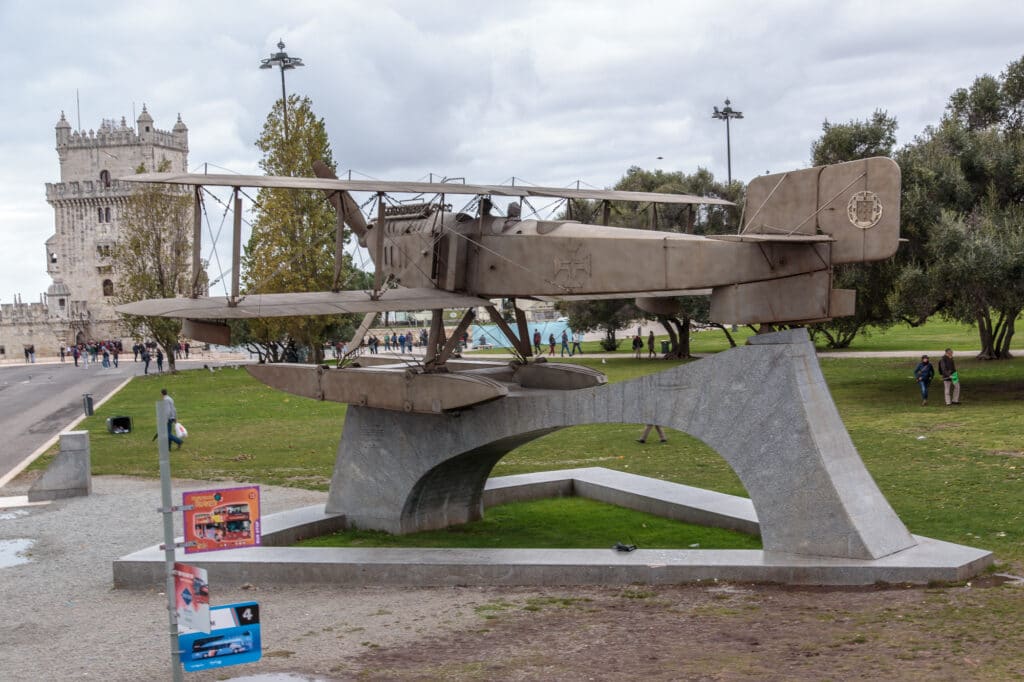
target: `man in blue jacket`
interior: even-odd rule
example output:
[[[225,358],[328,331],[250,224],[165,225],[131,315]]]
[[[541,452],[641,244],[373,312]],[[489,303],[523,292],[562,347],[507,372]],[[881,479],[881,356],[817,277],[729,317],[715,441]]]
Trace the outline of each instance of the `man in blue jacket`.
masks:
[[[920,387],[922,402],[922,406],[927,405],[929,385],[934,375],[934,367],[930,364],[928,355],[923,355],[920,362],[916,367],[914,371],[914,377]]]

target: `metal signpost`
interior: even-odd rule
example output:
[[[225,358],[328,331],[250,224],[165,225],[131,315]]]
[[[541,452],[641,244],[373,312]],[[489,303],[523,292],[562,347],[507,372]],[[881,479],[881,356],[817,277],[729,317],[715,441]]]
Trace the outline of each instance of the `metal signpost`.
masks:
[[[209,608],[209,587],[205,570],[175,562],[176,547],[184,547],[186,551],[206,551],[260,545],[260,511],[258,486],[184,493],[182,506],[173,506],[168,435],[169,424],[169,405],[164,399],[156,402],[157,435],[161,484],[161,506],[158,510],[163,516],[165,564],[167,602],[171,648],[172,679],[177,682],[183,681],[183,672],[253,662],[260,659],[262,649],[259,626],[259,606],[254,602]],[[185,541],[175,543],[173,515],[183,511]],[[189,616],[184,635],[179,633],[179,606]]]
[[[172,494],[171,483],[168,432],[169,405],[165,400],[158,400],[156,404],[157,432],[161,486],[161,506],[159,510],[163,516],[164,542],[162,546],[165,552],[166,576],[165,592],[168,602],[169,631],[171,651],[172,679],[176,682],[183,681],[183,672],[180,660],[176,607],[176,599],[174,577],[175,547],[173,515],[179,509],[172,506],[171,498]]]

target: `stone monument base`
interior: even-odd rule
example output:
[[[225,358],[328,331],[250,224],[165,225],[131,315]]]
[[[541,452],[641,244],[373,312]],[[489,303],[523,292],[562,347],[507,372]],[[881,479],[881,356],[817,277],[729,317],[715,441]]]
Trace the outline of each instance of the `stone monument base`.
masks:
[[[720,581],[849,586],[879,583],[921,584],[960,581],[976,575],[993,562],[991,552],[914,535],[916,545],[877,559],[849,559],[757,550],[642,549],[627,553],[606,549],[439,549],[262,547],[189,555],[178,549],[178,560],[208,569],[210,582],[218,586],[311,584],[415,586],[497,585],[516,586],[667,584]],[[483,506],[556,496],[577,495],[692,523],[717,526],[757,534],[760,528],[751,500],[602,468],[585,468],[488,479]],[[344,516],[327,514],[316,506],[268,516],[264,520],[264,540],[270,544],[282,544],[345,527]],[[160,588],[164,583],[164,553],[155,545],[118,559],[113,563],[114,587],[129,589]]]
[[[49,501],[79,496],[89,496],[92,490],[91,471],[91,457],[89,435],[89,431],[71,431],[60,434],[59,440],[60,446],[59,452],[43,474],[29,489],[27,496],[29,502]]]

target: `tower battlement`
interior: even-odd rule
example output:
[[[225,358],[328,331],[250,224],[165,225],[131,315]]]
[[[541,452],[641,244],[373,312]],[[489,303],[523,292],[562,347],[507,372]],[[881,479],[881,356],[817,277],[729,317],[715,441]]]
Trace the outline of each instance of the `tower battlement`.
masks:
[[[77,149],[104,148],[115,146],[125,146],[147,144],[183,151],[187,151],[187,137],[175,132],[152,128],[147,132],[141,134],[134,129],[127,126],[123,117],[121,123],[115,126],[111,121],[105,121],[98,130],[78,131],[69,132],[63,139],[58,132],[58,148]]]
[[[46,191],[47,202],[80,200],[85,201],[91,200],[110,201],[128,196],[134,188],[132,184],[113,178],[108,186],[97,180],[89,180],[53,183],[45,183]]]
[[[0,324],[40,324],[47,321],[48,313],[48,308],[43,302],[36,302],[24,303],[16,300],[16,302],[0,304]]]

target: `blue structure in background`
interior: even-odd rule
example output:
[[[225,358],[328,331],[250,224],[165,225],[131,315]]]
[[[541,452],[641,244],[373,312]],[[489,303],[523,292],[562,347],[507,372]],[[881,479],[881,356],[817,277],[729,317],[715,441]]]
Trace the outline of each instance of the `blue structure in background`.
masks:
[[[532,322],[528,326],[531,345],[533,336],[535,330],[541,331],[542,345],[545,355],[548,350],[549,337],[553,334],[556,342],[556,356],[560,351],[562,330],[566,331],[569,336],[571,346],[572,331],[565,319],[540,322]],[[481,337],[484,344],[502,348],[511,348],[511,344],[496,325],[473,324],[471,343],[474,347],[481,345]]]

